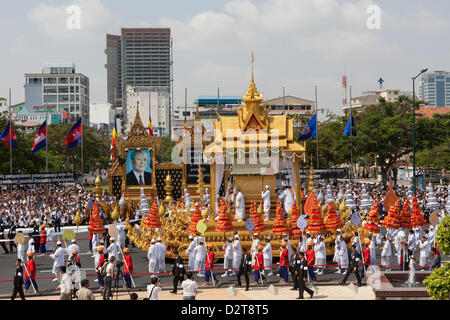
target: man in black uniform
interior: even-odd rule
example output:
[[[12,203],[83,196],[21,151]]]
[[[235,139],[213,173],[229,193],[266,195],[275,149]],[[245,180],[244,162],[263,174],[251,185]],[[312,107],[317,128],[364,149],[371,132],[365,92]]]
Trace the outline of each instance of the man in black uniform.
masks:
[[[10,241],[9,243],[10,245],[10,250],[12,254],[13,250],[14,246],[17,250],[17,247],[14,241],[14,239],[16,235],[16,227],[15,223],[11,221],[10,228],[8,233],[8,237]]]
[[[348,278],[352,272],[354,272],[357,280],[358,282],[358,287],[362,287],[361,280],[358,270],[359,263],[361,260],[361,255],[356,249],[356,245],[352,245],[351,248],[352,251],[350,255],[349,267],[345,276],[343,280],[340,284],[345,286],[345,283]]]
[[[244,275],[244,278],[246,283],[246,287],[245,291],[249,291],[249,274],[251,270],[251,255],[247,253],[247,249],[246,248],[242,248],[242,255],[239,267],[239,271],[237,274],[238,285],[242,287],[241,276],[242,275]]]
[[[297,254],[297,250],[294,246],[292,249],[293,252],[291,256],[290,262],[290,266],[289,266],[291,274],[294,284],[293,288],[290,289],[293,290],[297,290],[298,288],[298,282],[294,280],[296,279],[295,274],[295,273],[297,262],[300,262],[300,257],[298,253]]]
[[[402,247],[401,248],[400,264],[401,270],[406,271],[408,271],[410,262],[413,257],[413,253],[412,251],[408,249],[408,246],[405,240],[401,240]]]
[[[16,262],[16,270],[14,278],[14,286],[13,293],[11,297],[11,301],[15,299],[17,295],[18,292],[22,300],[25,300],[24,292],[23,291],[23,287],[22,287],[24,282],[23,277],[23,270],[22,263],[21,259],[17,259]]]
[[[183,263],[182,258],[178,255],[178,251],[174,249],[175,259],[173,267],[171,274],[175,277],[173,279],[173,283],[174,289],[169,293],[177,293],[177,290],[178,282],[182,283],[184,280],[184,276],[186,273]]]
[[[32,234],[34,241],[35,252],[39,252],[40,246],[40,237],[39,226],[35,223],[37,222],[33,221],[32,226],[33,230],[31,234]]]
[[[307,259],[306,261],[303,251],[298,254],[299,259],[296,262],[294,271],[295,279],[294,277],[294,282],[296,282],[299,290],[299,297],[296,298],[299,299],[303,299],[303,292],[306,291],[310,296],[312,298],[314,294],[314,291],[308,288],[305,283],[307,279],[308,268],[308,264]]]
[[[3,224],[0,224],[0,240],[4,240],[5,239],[4,234],[4,229],[5,229]],[[0,242],[1,245],[3,249],[5,254],[8,254],[9,252],[5,244],[5,242],[1,241],[3,242]]]

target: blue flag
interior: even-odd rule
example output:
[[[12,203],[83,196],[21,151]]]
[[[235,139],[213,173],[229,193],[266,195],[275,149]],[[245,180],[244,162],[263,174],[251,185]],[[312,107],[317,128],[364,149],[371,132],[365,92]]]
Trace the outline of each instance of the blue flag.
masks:
[[[18,147],[17,138],[13,128],[11,124],[11,121],[9,121],[7,126],[0,136],[0,140],[1,140],[5,143],[9,150],[12,146],[13,149],[17,149]]]
[[[311,119],[310,119],[305,127],[299,135],[298,137],[298,141],[301,141],[309,139],[317,136],[317,122],[316,115],[315,113]]]
[[[354,128],[355,126],[354,122],[353,115],[351,114],[349,119],[344,130],[343,135],[354,136],[356,136],[356,132]]]

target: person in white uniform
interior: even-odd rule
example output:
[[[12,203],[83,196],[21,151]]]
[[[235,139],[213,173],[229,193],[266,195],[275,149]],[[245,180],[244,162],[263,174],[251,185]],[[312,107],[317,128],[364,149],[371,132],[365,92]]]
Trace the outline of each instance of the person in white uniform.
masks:
[[[117,262],[119,258],[119,251],[120,251],[119,247],[113,238],[110,239],[111,244],[110,245],[107,249],[108,254],[108,258],[109,257],[115,256],[114,257]]]
[[[187,189],[184,189],[185,203],[185,208],[191,207],[192,205],[192,200],[189,193]]]
[[[341,265],[342,273],[346,273],[349,261],[348,253],[346,244],[344,239],[343,239],[340,235],[338,244],[339,252],[339,264]]]
[[[264,271],[265,270],[269,271],[268,276],[272,276],[273,275],[272,268],[270,267],[273,263],[272,248],[269,237],[267,237],[266,240],[266,244],[263,249]]]
[[[430,249],[429,241],[424,235],[422,239],[418,242],[419,254],[419,263],[421,267],[421,271],[425,271],[425,270],[424,266],[427,265],[428,259],[429,261],[429,256],[431,248]]]
[[[53,251],[55,250],[54,233],[54,228],[51,228],[51,224],[47,230],[47,239],[46,250],[49,251]]]
[[[322,275],[324,272],[326,261],[326,247],[321,235],[317,235],[317,240],[314,248],[315,254],[315,264],[319,266],[317,274]]]
[[[369,234],[370,246],[369,244],[370,254],[370,264],[375,265],[376,263],[376,241],[372,234]]]
[[[255,261],[255,257],[258,252],[258,247],[261,243],[259,239],[259,237],[258,233],[254,233],[252,243],[251,249],[250,251],[252,259],[252,265],[254,265]]]
[[[64,260],[65,255],[69,255],[65,247],[63,249],[61,241],[57,241],[57,249],[54,254],[50,255],[50,257],[54,259],[53,268],[52,272],[55,274],[56,278],[51,281],[58,281],[58,277],[61,267],[65,265],[65,258]]]
[[[241,260],[242,254],[242,249],[240,241],[240,238],[238,234],[235,234],[234,237],[235,239],[233,243],[233,273],[231,274],[236,275],[236,269],[238,273]]]
[[[270,197],[270,188],[267,184],[265,187],[265,191],[262,191],[263,208],[265,215],[265,221],[269,221],[270,219],[270,208],[271,204]]]
[[[152,238],[151,243],[149,249],[147,253],[147,257],[149,261],[148,270],[149,268],[149,273],[157,273],[158,271],[158,248],[155,243],[155,240],[153,239]]]
[[[194,251],[195,255],[195,268],[194,266],[195,271],[198,271],[197,276],[201,277],[205,274],[199,270],[204,270],[206,254],[206,247],[204,246],[204,242],[203,238],[199,238],[199,244],[195,247]]]
[[[197,245],[196,241],[194,241],[192,235],[189,235],[190,244],[187,250],[186,249],[186,254],[189,256],[188,263],[190,271],[195,270],[195,251],[194,251]]]
[[[352,243],[352,245],[355,245],[356,247],[357,252],[361,254],[361,245],[359,236],[358,232],[355,232],[354,235]]]
[[[231,273],[232,272],[233,262],[233,247],[232,240],[231,236],[228,240],[228,243],[224,243],[223,247],[224,253],[224,269],[226,269],[225,273],[221,276],[224,277],[225,277],[229,275],[228,273],[230,272]],[[235,275],[234,271],[233,274],[234,275]]]
[[[240,189],[241,188],[237,188],[237,192],[235,204],[236,205],[235,210],[235,218],[239,221],[243,221],[243,220],[245,217],[245,203],[244,196]]]
[[[167,248],[165,244],[163,243],[161,238],[159,236],[158,238],[158,243],[156,244],[158,248],[158,270],[161,272],[165,272],[166,267],[165,262]]]
[[[72,239],[74,240],[71,240],[71,245],[68,246],[67,250],[69,255],[68,259],[71,260],[72,256],[72,252],[75,250],[78,250],[76,251],[80,252],[80,249],[76,242],[76,239]]]
[[[294,203],[294,199],[291,191],[289,187],[290,186],[285,185],[284,189],[280,197],[280,200],[284,201],[283,202],[285,212],[285,216],[287,216],[289,213]]]
[[[381,254],[381,265],[385,266],[385,271],[390,271],[391,269],[390,264],[391,266],[391,258],[392,252],[390,239],[385,236],[382,238],[383,242],[383,248]]]
[[[30,252],[35,252],[34,241],[33,237],[30,233],[28,236],[29,237],[28,244],[27,255]]]
[[[125,229],[123,224],[121,224],[117,226],[118,232],[119,230],[118,240],[118,244],[122,250],[125,248],[126,236]]]

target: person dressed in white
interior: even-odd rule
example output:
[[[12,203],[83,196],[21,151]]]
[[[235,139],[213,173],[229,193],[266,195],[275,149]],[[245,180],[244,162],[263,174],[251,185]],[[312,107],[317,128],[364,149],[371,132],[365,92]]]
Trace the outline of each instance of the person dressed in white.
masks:
[[[381,254],[381,265],[385,266],[386,269],[384,270],[389,271],[391,270],[390,264],[391,266],[391,258],[392,252],[390,240],[385,236],[381,239],[383,239],[383,248]]]
[[[190,271],[195,270],[195,265],[195,251],[194,251],[197,245],[196,241],[194,241],[192,235],[189,235],[190,244],[187,250],[186,249],[186,253],[189,257],[188,263]]]
[[[52,272],[55,274],[56,278],[51,281],[57,281],[58,279],[58,275],[61,268],[65,263],[64,259],[65,255],[69,255],[65,247],[63,249],[61,241],[57,241],[57,249],[54,254],[53,254],[49,256],[54,259],[53,268]]]
[[[21,261],[25,261],[25,245],[22,243],[18,243],[17,246],[17,258],[21,260]]]
[[[258,233],[254,233],[254,237],[253,237],[251,249],[250,251],[252,259],[252,265],[254,265],[255,261],[255,257],[258,251],[258,247],[261,243],[259,239]]]
[[[72,256],[72,252],[75,250],[78,250],[76,251],[80,252],[80,249],[78,245],[77,244],[75,239],[74,238],[71,242],[71,246],[70,244],[67,249],[69,255],[68,259],[71,260]]]
[[[338,229],[335,241],[335,246],[334,255],[332,261],[337,263],[338,264],[336,273],[341,273],[341,267],[339,264],[339,248],[340,236],[340,229]],[[308,240],[307,243],[311,242],[312,241]]]
[[[93,234],[92,239],[92,246],[94,251],[92,257],[95,257],[95,247],[97,247],[100,240],[99,235],[100,234]]]
[[[124,226],[125,225],[121,224],[117,226],[118,232],[119,230],[118,240],[118,244],[122,250],[125,248],[126,233],[125,234]]]
[[[411,250],[411,251],[414,257],[415,243],[415,235],[413,230],[410,230],[410,232],[408,236],[407,245],[408,243],[408,249]]]
[[[158,248],[155,244],[155,240],[153,239],[152,238],[151,242],[147,255],[148,261],[149,259],[149,263],[148,270],[149,268],[149,273],[157,273],[158,271]]]
[[[352,245],[355,245],[356,247],[356,251],[361,254],[361,245],[359,236],[358,232],[355,232],[352,243]]]
[[[237,190],[237,192],[235,204],[235,216],[238,221],[243,221],[243,220],[245,216],[245,205],[244,196],[239,187]]]
[[[159,278],[155,276],[152,276],[151,279],[151,284],[147,286],[147,296],[149,300],[159,300],[158,295],[162,290],[161,283]]]
[[[299,240],[297,248],[298,252],[305,252],[307,248],[306,249],[306,245],[305,238],[304,237],[300,237]]]
[[[265,270],[267,270],[269,272],[268,276],[272,276],[273,275],[272,268],[270,267],[273,263],[272,248],[270,241],[270,237],[266,238],[266,244],[263,249],[264,271]]]
[[[270,188],[267,184],[265,187],[265,191],[262,191],[263,208],[266,218],[263,220],[268,221],[270,220],[270,208],[271,204],[270,197]]]
[[[165,262],[167,246],[163,243],[161,238],[159,236],[158,241],[158,243],[156,244],[158,248],[158,270],[161,272],[165,272],[166,267]]]
[[[225,273],[221,276],[224,277],[228,276],[228,273],[232,271],[232,273],[234,276],[235,274],[234,270],[233,272],[232,270],[233,264],[233,248],[232,239],[231,236],[228,240],[228,243],[224,243],[223,247],[224,253],[224,269],[226,269]]]
[[[31,234],[29,234],[28,246],[27,253],[27,254],[31,252],[35,253],[34,240]]]
[[[342,273],[346,273],[346,271],[349,261],[348,253],[346,244],[344,239],[343,239],[340,235],[338,244],[339,250],[339,264],[340,264],[342,269]]]
[[[53,251],[55,250],[54,233],[54,228],[48,228],[47,231],[47,239],[46,250],[49,251]]]
[[[315,254],[315,264],[319,266],[318,268],[318,272],[316,272],[320,275],[323,274],[325,268],[326,260],[326,248],[325,244],[322,240],[322,236],[318,234],[316,243],[314,248]]]
[[[110,245],[107,249],[107,250],[109,257],[115,256],[114,257],[117,262],[119,258],[119,251],[120,251],[119,247],[116,242],[112,237],[110,240],[111,244]]]
[[[203,196],[203,202],[206,208],[207,207],[210,205],[210,199],[209,188],[205,188],[205,194]]]
[[[370,254],[370,264],[375,265],[376,263],[376,241],[372,234],[369,234],[370,246],[369,244]]]
[[[294,201],[292,193],[289,187],[290,186],[285,186],[285,187],[280,198],[283,202],[285,212],[285,216],[287,216],[289,213],[294,203]]]
[[[382,244],[382,236],[380,231],[376,236],[376,244],[377,246],[381,246]],[[379,224],[380,229],[381,231],[381,227]]]
[[[282,237],[283,241],[285,241],[287,243],[286,248],[288,249],[288,253],[289,261],[290,261],[292,254],[293,253],[292,246],[290,242],[289,238],[287,234],[283,234]]]
[[[425,271],[425,270],[424,266],[427,265],[428,259],[429,261],[429,256],[431,249],[429,242],[429,241],[424,235],[422,239],[418,242],[419,254],[419,263],[421,267],[421,271]]]
[[[183,300],[195,300],[195,297],[197,293],[198,285],[195,281],[194,278],[193,274],[190,272],[186,273],[187,279],[182,282],[181,286],[183,289]]]
[[[63,267],[61,271],[62,275],[61,281],[59,285],[58,285],[56,289],[60,290],[61,294],[60,296],[60,300],[71,300],[71,296],[73,288],[72,280],[70,275],[66,272],[66,266],[61,266]]]
[[[242,255],[242,249],[240,241],[240,238],[238,234],[235,234],[234,237],[235,239],[233,243],[233,269],[234,269],[232,274],[234,275],[236,274],[236,270],[239,270],[240,263]]]
[[[204,242],[203,238],[199,238],[199,245],[196,246],[194,250],[195,256],[195,268],[194,266],[195,271],[198,271],[197,276],[200,277],[204,275],[204,273],[199,270],[204,270],[205,261],[206,255],[206,247],[204,246]]]

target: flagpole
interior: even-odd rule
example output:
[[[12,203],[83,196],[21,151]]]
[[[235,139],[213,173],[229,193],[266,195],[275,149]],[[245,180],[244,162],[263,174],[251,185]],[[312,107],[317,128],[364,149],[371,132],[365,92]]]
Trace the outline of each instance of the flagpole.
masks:
[[[83,134],[84,136],[83,123],[83,110],[81,107],[81,186],[83,186],[84,180],[84,170],[83,153],[83,143],[84,139]]]
[[[10,158],[10,174],[12,174],[12,136],[11,138],[12,132],[12,125],[11,120],[12,122],[11,104],[11,88],[9,88],[9,127],[9,140]]]
[[[46,173],[48,173],[48,123],[46,122],[46,168]],[[45,103],[46,113],[45,120],[47,122],[48,114],[48,106],[46,102]]]
[[[349,87],[350,101],[350,133],[351,151],[351,155],[350,178],[350,182],[352,181],[353,175],[353,137],[352,139],[353,134],[353,130],[352,125],[353,125],[352,112],[352,86]]]
[[[283,85],[283,112],[284,114],[285,104],[285,88]]]
[[[319,168],[319,145],[318,128],[318,124],[317,126],[318,118],[318,112],[317,95],[317,84],[315,87],[315,105],[316,123],[316,148],[317,164],[317,168]]]

